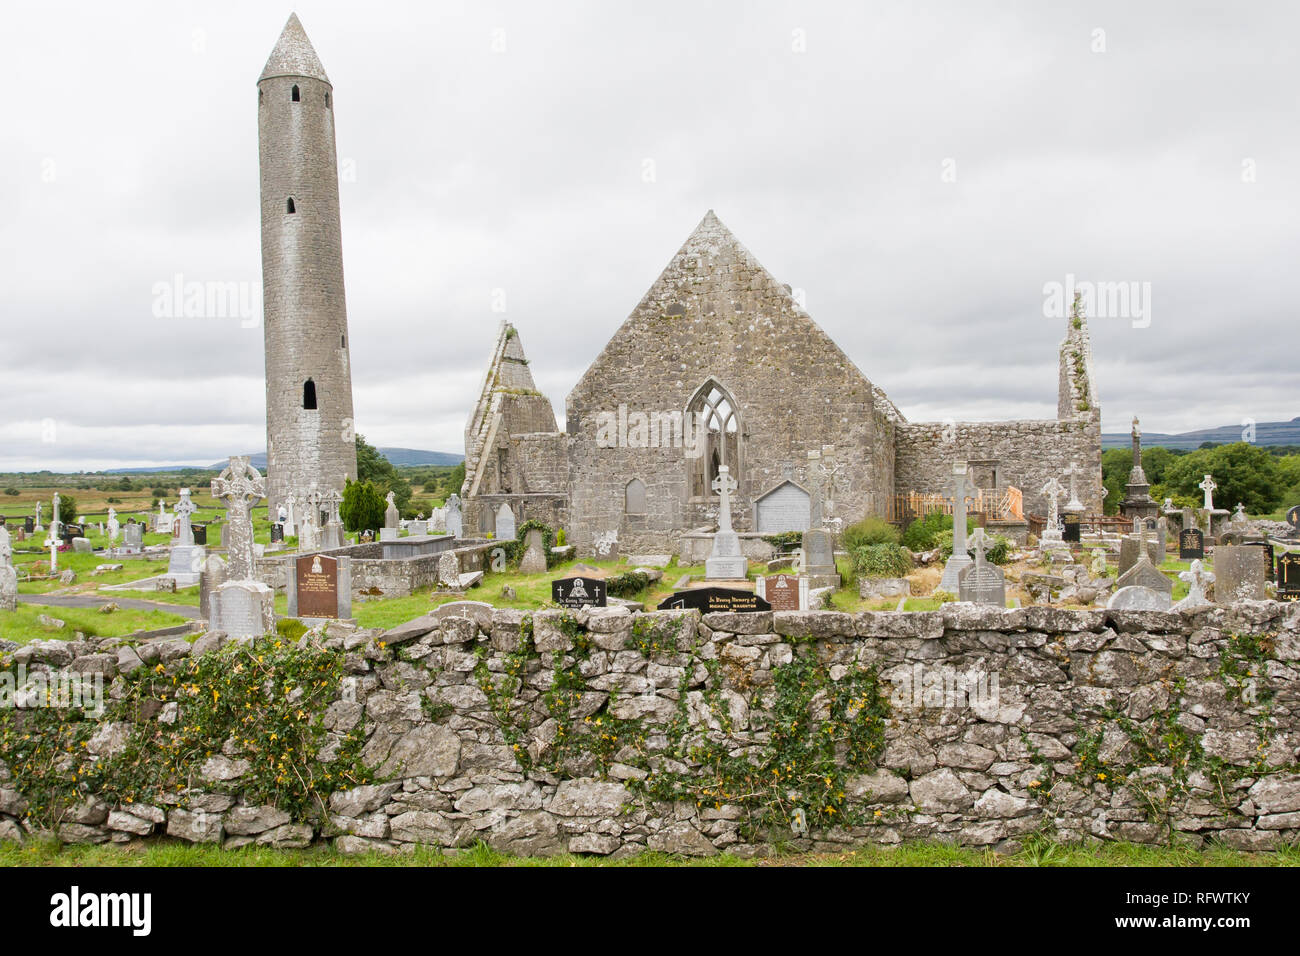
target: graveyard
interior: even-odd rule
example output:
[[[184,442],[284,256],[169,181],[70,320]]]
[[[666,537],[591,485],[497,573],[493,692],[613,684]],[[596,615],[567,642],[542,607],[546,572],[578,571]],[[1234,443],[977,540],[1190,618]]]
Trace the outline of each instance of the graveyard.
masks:
[[[1300,832],[1300,448],[1262,448],[1247,418],[1239,441],[1146,449],[1136,413],[1103,451],[1102,412],[1169,397],[1125,370],[1134,346],[1116,347],[1108,300],[1067,282],[1020,331],[978,331],[997,347],[981,357],[934,358],[953,328],[988,316],[964,301],[944,334],[882,310],[878,341],[837,342],[810,314],[806,290],[778,280],[710,207],[634,285],[619,279],[616,311],[578,330],[531,320],[531,309],[467,323],[437,302],[431,327],[375,334],[388,303],[366,297],[349,324],[340,187],[354,171],[334,128],[367,108],[335,99],[335,87],[297,15],[289,16],[245,99],[258,142],[227,173],[259,180],[243,211],[260,226],[261,296],[256,331],[255,442],[225,430],[239,403],[174,432],[163,407],[143,417],[172,440],[221,449],[218,464],[85,469],[14,470],[0,482],[0,863],[223,865],[747,864],[785,860],[822,865],[1294,865]],[[399,465],[422,441],[432,394],[455,396],[454,451]],[[827,311],[845,338],[863,322],[857,288]],[[460,334],[493,338],[484,375],[451,346]],[[210,338],[199,334],[166,354],[168,371],[186,374]],[[910,418],[853,356],[877,360],[920,418]],[[419,362],[422,392],[388,377],[408,352]],[[532,367],[520,328],[544,343],[557,371]],[[92,429],[94,454],[147,455]],[[358,424],[388,429],[390,459],[357,432]],[[593,242],[582,268],[601,275],[605,242]],[[1093,341],[1117,394],[1100,395]],[[569,387],[560,415],[547,393]]]

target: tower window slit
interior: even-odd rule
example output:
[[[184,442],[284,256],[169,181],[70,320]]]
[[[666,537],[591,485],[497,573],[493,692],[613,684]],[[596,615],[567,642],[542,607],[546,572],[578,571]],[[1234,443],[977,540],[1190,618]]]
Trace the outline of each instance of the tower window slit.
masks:
[[[300,91],[298,85],[293,85],[291,92],[291,100],[294,102],[300,102]]]
[[[295,202],[293,198],[289,197],[286,203],[286,214],[295,214],[296,212]]]
[[[309,379],[304,383],[303,392],[303,409],[314,410],[318,407],[317,402],[316,387],[313,380]]]

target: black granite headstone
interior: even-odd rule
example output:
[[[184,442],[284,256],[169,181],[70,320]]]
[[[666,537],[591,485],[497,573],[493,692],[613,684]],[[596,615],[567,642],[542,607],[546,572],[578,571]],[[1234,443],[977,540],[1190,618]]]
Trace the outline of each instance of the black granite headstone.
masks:
[[[606,586],[604,581],[596,578],[574,577],[552,581],[552,602],[560,606],[574,608],[585,606],[606,606],[607,600]]]
[[[1179,532],[1179,560],[1185,560],[1204,559],[1205,555],[1204,544],[1204,534],[1200,529],[1190,528]]]
[[[29,535],[34,532],[34,520],[32,516],[24,516],[24,532]]]
[[[207,524],[194,524],[191,529],[195,545],[207,545]]]
[[[1279,600],[1294,601],[1300,601],[1300,553],[1286,552],[1277,557],[1277,574],[1278,596]]]
[[[1081,542],[1081,531],[1082,515],[1076,512],[1068,512],[1063,515],[1063,530],[1062,535],[1063,541],[1077,543]]]
[[[1294,534],[1300,534],[1300,504],[1289,509],[1286,515],[1286,520],[1290,525]]]
[[[771,610],[771,604],[765,599],[750,591],[712,587],[703,587],[676,592],[658,604],[658,609],[697,609],[704,613],[721,612],[751,612]]]
[[[270,539],[271,543],[276,543],[283,542],[284,538],[284,525],[279,523],[273,523],[270,529]]]

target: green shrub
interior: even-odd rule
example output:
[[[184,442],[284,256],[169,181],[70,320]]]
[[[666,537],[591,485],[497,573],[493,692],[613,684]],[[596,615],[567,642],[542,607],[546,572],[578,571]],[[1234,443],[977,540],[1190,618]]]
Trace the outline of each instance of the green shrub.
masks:
[[[859,548],[853,551],[853,567],[856,575],[868,577],[903,577],[912,569],[911,557],[901,545],[889,543],[880,543]]]
[[[1011,546],[1008,539],[1000,535],[993,535],[988,539],[984,558],[990,563],[998,565],[1006,565],[1010,559]],[[953,546],[953,537],[952,530],[941,532],[939,545],[941,552],[941,558],[945,561],[952,556]],[[967,553],[973,557],[973,552],[968,539],[967,548]]]
[[[73,523],[77,521],[78,515],[77,511],[78,505],[76,498],[70,495],[60,493],[59,519],[62,524]]]
[[[650,577],[644,573],[636,571],[629,571],[607,579],[605,583],[607,595],[624,598],[631,598],[645,589],[650,584]]]
[[[779,552],[786,552],[796,550],[802,546],[802,538],[803,532],[797,531],[789,531],[776,534],[763,536],[763,540]]]
[[[20,494],[19,489],[13,487],[9,487],[5,489],[5,494],[9,496],[17,496]]]
[[[339,509],[339,514],[345,529],[349,532],[376,530],[383,526],[386,509],[386,502],[382,494],[372,481],[356,481],[348,479],[346,483]]]
[[[849,526],[843,531],[841,543],[845,550],[851,553],[863,547],[879,544],[899,544],[902,536],[899,529],[882,518],[870,516]]]
[[[951,532],[953,525],[952,516],[938,511],[932,511],[912,521],[903,533],[902,544],[913,551],[926,551],[940,546],[940,536],[943,531]],[[967,522],[968,533],[976,526],[975,521],[968,517]]]
[[[564,547],[566,543],[566,537],[564,529],[562,528],[556,530],[556,547]]]

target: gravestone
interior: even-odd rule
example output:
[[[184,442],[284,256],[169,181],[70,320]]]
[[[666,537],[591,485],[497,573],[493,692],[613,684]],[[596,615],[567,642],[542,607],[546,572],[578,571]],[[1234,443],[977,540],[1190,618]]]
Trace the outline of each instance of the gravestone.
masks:
[[[1266,578],[1271,579],[1274,574],[1274,546],[1269,542],[1265,540],[1263,541],[1247,541],[1242,543],[1244,547],[1252,547],[1260,549],[1264,555],[1264,568]]]
[[[1300,553],[1287,552],[1279,556],[1277,560],[1277,595],[1279,600],[1288,601],[1295,601],[1300,600]]]
[[[228,517],[225,536],[229,577],[234,583],[253,580],[254,565],[253,534],[250,510],[253,504],[265,496],[265,479],[250,463],[249,456],[231,456],[228,466],[212,481],[211,494],[225,504]]]
[[[320,545],[318,528],[315,517],[308,508],[299,522],[298,551],[317,551]],[[396,529],[393,529],[393,535],[396,536]]]
[[[12,563],[12,549],[9,532],[6,528],[0,526],[0,611],[16,611],[18,590],[17,585],[17,575]]]
[[[807,578],[799,575],[778,574],[771,576],[759,576],[756,581],[755,593],[761,598],[766,600],[773,610],[808,610],[809,583]]]
[[[1239,600],[1262,600],[1266,598],[1265,581],[1264,552],[1258,547],[1221,545],[1215,548],[1214,560],[1216,604],[1229,604]]]
[[[971,537],[970,544],[976,555],[973,564],[960,572],[958,596],[960,601],[993,605],[1000,607],[1006,607],[1005,577],[1001,569],[987,562],[985,558],[987,539],[983,528],[976,528]]]
[[[275,631],[274,591],[268,586],[258,581],[238,580],[224,583],[214,590],[209,596],[210,630],[223,632],[229,637],[238,639],[262,636]]]
[[[1081,543],[1082,513],[1068,511],[1063,514],[1062,521],[1062,539],[1068,543]]]
[[[528,531],[525,538],[526,549],[520,563],[520,572],[526,574],[544,573],[547,568],[547,564],[545,552],[545,540],[541,531],[535,528]]]
[[[1112,595],[1107,604],[1107,609],[1130,610],[1171,610],[1172,602],[1170,593],[1136,585],[1131,585],[1120,588]]]
[[[210,555],[205,562],[200,577],[200,617],[212,623],[212,613],[211,598],[217,589],[226,582],[226,563],[219,555]]]
[[[462,537],[463,529],[461,502],[459,496],[453,493],[448,499],[444,507],[445,516],[444,521],[446,532],[456,538]]]
[[[1040,541],[1043,550],[1052,550],[1054,545],[1060,544],[1063,540],[1059,522],[1059,511],[1058,507],[1059,499],[1066,491],[1065,487],[1052,475],[1040,491],[1047,498],[1048,506],[1043,534]]]
[[[1190,569],[1179,573],[1179,578],[1189,584],[1189,592],[1186,597],[1173,605],[1172,610],[1179,611],[1190,611],[1212,606],[1206,595],[1206,586],[1214,580],[1214,575],[1205,572],[1201,560],[1192,560]]]
[[[639,479],[633,479],[625,486],[624,493],[625,497],[624,508],[625,514],[632,516],[639,516],[647,514],[647,490],[644,482]]]
[[[284,533],[288,535],[296,535],[298,526],[297,507],[297,500],[295,495],[291,493],[286,496],[284,505],[285,511],[285,518],[282,524],[285,530]]]
[[[418,519],[408,524],[408,533],[412,536],[424,536],[428,534],[428,522],[422,519]]]
[[[271,526],[270,533],[270,539],[271,543],[283,543],[285,536],[285,524],[277,523]]]
[[[1138,587],[1164,593],[1169,599],[1168,607],[1171,602],[1173,583],[1171,579],[1161,572],[1157,566],[1157,560],[1152,558],[1150,543],[1146,539],[1144,524],[1138,538],[1138,554],[1137,559],[1130,568],[1119,575],[1116,582],[1117,592],[1127,587]]]
[[[704,613],[721,612],[746,612],[767,611],[772,609],[770,602],[751,591],[713,587],[701,587],[676,592],[665,599],[658,605],[658,609],[698,609]]]
[[[1163,559],[1158,550],[1158,542],[1145,539],[1145,535],[1124,536],[1120,543],[1120,553],[1118,563],[1118,573],[1122,575],[1132,568],[1136,563],[1143,545],[1152,564],[1159,565]]]
[[[497,540],[510,540],[516,538],[516,522],[514,513],[509,504],[503,502],[496,512],[495,521],[495,536]]]
[[[706,563],[706,580],[742,579],[747,576],[748,563],[741,550],[739,537],[732,527],[731,495],[738,487],[736,481],[731,478],[729,466],[720,464],[718,476],[712,484],[712,489],[718,493],[720,498],[717,531],[714,535],[711,552]]]
[[[395,493],[390,491],[386,496],[387,506],[385,511],[384,526],[380,531],[380,541],[396,540],[399,536],[400,513],[395,504]]]
[[[450,550],[443,553],[438,563],[437,572],[439,584],[450,588],[459,589],[461,571],[459,555]]]
[[[605,581],[594,578],[573,577],[552,581],[552,602],[562,607],[576,608],[589,605],[602,607],[607,606],[607,595]]]
[[[1146,519],[1146,526],[1148,531],[1153,533],[1152,536],[1156,544],[1156,549],[1160,557],[1157,563],[1162,563],[1167,552],[1168,525],[1164,517]]]
[[[111,507],[108,510],[107,531],[110,548],[115,545],[120,535],[120,524],[118,519],[116,510]]]
[[[25,516],[23,529],[26,534],[34,534],[36,529],[32,516]]]
[[[965,480],[968,468],[966,462],[956,462],[953,467],[954,492],[953,503],[953,550],[945,565],[939,584],[938,589],[953,593],[958,592],[960,572],[973,563],[966,549],[966,499]]]
[[[287,578],[288,616],[298,618],[351,619],[351,570],[349,557],[314,553],[287,559]]]
[[[1300,505],[1290,507],[1286,514],[1286,520],[1291,527],[1292,537],[1300,536]]]
[[[93,553],[93,548],[91,542],[85,537],[76,536],[72,538],[72,545],[74,552],[81,553]]]
[[[1188,528],[1179,533],[1179,560],[1193,560],[1204,559],[1205,555],[1204,544],[1204,534],[1199,528]]]
[[[140,553],[143,547],[143,540],[144,526],[131,519],[123,529],[123,550],[129,553]]]
[[[192,526],[192,532],[194,544],[206,546],[208,538],[208,526],[205,524],[196,524]]]
[[[792,531],[804,531],[810,529],[811,498],[808,492],[792,481],[788,479],[755,501],[755,527],[762,534],[775,534]]]
[[[446,511],[445,507],[439,507],[432,510],[429,521],[429,531],[432,533],[443,533],[447,531],[446,522]]]

